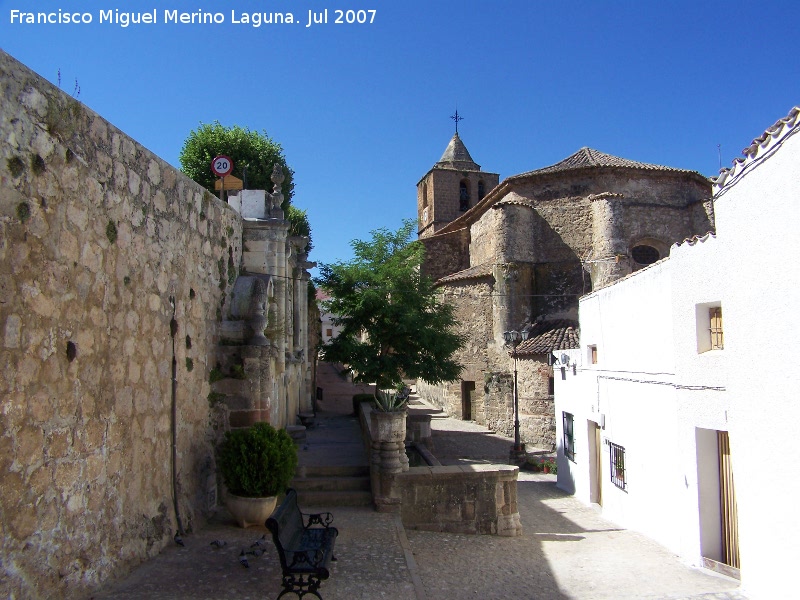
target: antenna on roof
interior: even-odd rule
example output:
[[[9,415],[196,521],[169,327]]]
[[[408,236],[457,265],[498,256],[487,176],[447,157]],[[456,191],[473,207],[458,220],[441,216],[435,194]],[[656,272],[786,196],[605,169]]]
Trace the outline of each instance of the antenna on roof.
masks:
[[[449,117],[455,121],[455,133],[458,134],[458,124],[460,120],[463,120],[463,117],[461,117],[456,108],[455,114]]]
[[[720,171],[722,169],[721,160],[721,144],[717,143],[718,153],[719,167]]]

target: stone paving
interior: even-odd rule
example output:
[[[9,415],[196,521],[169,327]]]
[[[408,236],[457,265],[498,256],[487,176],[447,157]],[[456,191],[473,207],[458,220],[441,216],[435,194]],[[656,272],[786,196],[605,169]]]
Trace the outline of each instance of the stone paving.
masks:
[[[520,472],[518,488],[519,509],[523,525],[523,535],[515,538],[450,534],[405,530],[396,515],[377,513],[369,507],[338,507],[333,510],[339,535],[331,578],[319,588],[324,600],[392,599],[429,600],[444,598],[574,600],[627,599],[700,600],[745,600],[734,580],[682,564],[677,557],[645,536],[620,528],[602,518],[597,511],[556,489],[554,475]],[[143,597],[163,600],[183,598],[222,599],[276,598],[281,589],[280,566],[270,540],[263,556],[249,558],[249,569],[239,565],[239,553],[266,533],[265,527],[237,528],[223,509],[205,529],[185,537],[185,547],[170,545],[158,556],[118,582],[91,597],[101,600],[124,600]],[[442,464],[505,461],[510,441],[470,422],[437,417],[432,420],[434,452]],[[227,544],[215,551],[210,543],[218,538]],[[311,429],[308,442],[313,451],[315,429]],[[316,507],[302,507],[312,513]]]

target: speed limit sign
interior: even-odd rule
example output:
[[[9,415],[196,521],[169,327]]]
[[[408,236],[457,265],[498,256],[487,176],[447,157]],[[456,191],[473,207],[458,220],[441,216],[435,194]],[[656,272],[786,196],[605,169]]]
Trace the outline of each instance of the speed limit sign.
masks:
[[[214,174],[220,177],[224,177],[230,174],[233,169],[233,163],[229,156],[219,155],[212,160],[211,169]]]

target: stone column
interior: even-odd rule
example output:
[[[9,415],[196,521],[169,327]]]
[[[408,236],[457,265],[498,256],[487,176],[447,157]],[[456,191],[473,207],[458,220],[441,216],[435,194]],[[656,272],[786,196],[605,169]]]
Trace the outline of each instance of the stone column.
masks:
[[[385,412],[374,409],[370,414],[371,424],[371,480],[374,503],[378,512],[398,512],[400,507],[400,496],[394,485],[394,476],[409,469],[407,457],[405,453],[406,419],[406,411]]]
[[[591,265],[590,270],[593,289],[602,287],[632,272],[631,260],[628,256],[628,243],[624,236],[622,208],[622,195],[609,193],[590,196],[592,211],[593,225]]]

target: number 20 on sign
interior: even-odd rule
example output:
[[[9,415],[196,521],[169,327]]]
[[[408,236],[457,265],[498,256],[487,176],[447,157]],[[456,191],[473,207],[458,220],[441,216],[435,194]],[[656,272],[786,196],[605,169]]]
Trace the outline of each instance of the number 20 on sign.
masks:
[[[233,169],[233,163],[229,156],[219,155],[212,160],[211,167],[213,173],[220,177],[224,177],[230,174]]]

